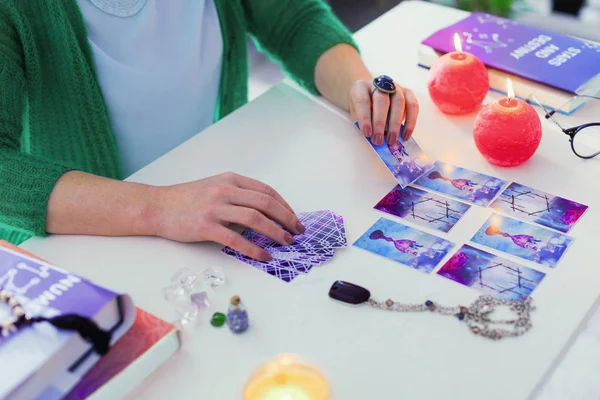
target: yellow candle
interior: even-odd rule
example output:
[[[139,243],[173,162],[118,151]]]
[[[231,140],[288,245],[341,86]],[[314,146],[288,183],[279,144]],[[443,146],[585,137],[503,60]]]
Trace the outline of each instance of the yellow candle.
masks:
[[[274,387],[264,392],[261,397],[261,400],[312,400],[310,396],[306,391],[299,387],[287,386],[289,387]]]
[[[244,400],[330,400],[330,389],[324,377],[315,369],[305,364],[299,362],[294,356],[288,355],[281,355],[280,357],[259,369],[249,380],[244,391]]]

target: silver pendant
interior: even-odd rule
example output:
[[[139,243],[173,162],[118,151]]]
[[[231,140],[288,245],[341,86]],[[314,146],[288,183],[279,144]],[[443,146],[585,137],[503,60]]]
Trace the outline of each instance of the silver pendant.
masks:
[[[524,334],[531,329],[530,311],[535,310],[532,298],[528,297],[523,300],[504,300],[489,296],[480,296],[468,307],[463,306],[447,307],[428,300],[423,303],[413,304],[398,303],[391,299],[381,302],[372,298],[370,291],[355,284],[336,280],[330,289],[329,296],[334,299],[346,303],[356,305],[365,303],[374,308],[397,312],[430,312],[448,316],[454,316],[459,320],[466,323],[472,333],[494,340],[498,340],[505,337],[516,337]],[[514,314],[514,318],[508,319],[493,319],[492,316],[498,307],[508,307]],[[506,325],[507,328],[497,327],[499,325]]]
[[[522,301],[501,300],[490,296],[481,296],[469,307],[465,320],[471,331],[476,334],[495,340],[505,337],[514,337],[522,335],[531,329],[530,311],[535,310],[535,306],[533,306],[531,296]],[[492,315],[498,306],[508,307],[516,316],[511,319],[493,319]],[[500,328],[492,328],[491,325],[507,325],[508,329]]]

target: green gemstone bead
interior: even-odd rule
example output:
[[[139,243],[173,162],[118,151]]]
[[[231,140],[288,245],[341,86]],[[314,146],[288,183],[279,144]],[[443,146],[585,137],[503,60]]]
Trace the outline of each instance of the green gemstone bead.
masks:
[[[211,320],[211,325],[216,326],[214,327],[219,327],[223,326],[226,321],[226,315],[220,312],[215,312],[212,317]]]

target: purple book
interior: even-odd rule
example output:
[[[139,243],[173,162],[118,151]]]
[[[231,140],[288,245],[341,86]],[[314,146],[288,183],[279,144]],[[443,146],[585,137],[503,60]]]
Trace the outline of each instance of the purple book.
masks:
[[[514,21],[482,13],[472,13],[470,16],[433,34],[421,43],[443,53],[454,51],[453,36],[457,32],[462,40],[464,50],[477,56],[487,66],[571,93],[576,93],[590,86],[590,81],[596,77],[600,77],[599,69],[600,61],[600,44],[582,40],[561,34],[527,26]]]
[[[112,331],[112,344],[132,326],[135,312],[130,296],[111,291],[36,258],[5,242],[0,242],[0,287],[18,299],[29,315],[50,317],[66,314],[77,314],[94,320],[101,328]],[[90,345],[75,333],[58,330],[47,323],[38,323],[29,328],[24,328],[6,337],[0,337],[0,374],[5,378],[0,381],[0,398],[58,399],[63,396],[99,358]],[[5,304],[0,304],[0,322],[10,318],[10,308]]]

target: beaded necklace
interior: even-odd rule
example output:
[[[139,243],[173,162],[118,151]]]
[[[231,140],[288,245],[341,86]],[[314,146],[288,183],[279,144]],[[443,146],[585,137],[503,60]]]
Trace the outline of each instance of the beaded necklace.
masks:
[[[5,290],[0,290],[0,302],[6,303],[11,307],[12,317],[11,319],[3,322],[2,325],[2,336],[6,337],[16,330],[19,326],[24,325],[29,318],[26,314],[24,309],[16,297],[11,297],[9,293]]]
[[[521,300],[507,300],[495,298],[491,296],[479,296],[469,307],[463,306],[446,307],[430,300],[417,304],[405,304],[389,299],[384,302],[377,301],[372,298],[369,290],[354,284],[342,281],[335,281],[329,291],[329,296],[334,299],[346,303],[356,305],[365,303],[374,308],[390,311],[401,312],[430,312],[448,316],[454,316],[468,326],[472,333],[494,340],[498,340],[507,337],[521,336],[531,329],[530,311],[534,310],[531,297]],[[506,306],[516,314],[515,318],[509,319],[492,319],[491,315],[495,310],[497,306]],[[496,328],[496,325],[512,326],[512,329]]]
[[[57,329],[77,332],[85,341],[89,342],[98,354],[103,355],[107,353],[110,346],[111,332],[103,330],[92,320],[78,315],[72,314],[61,315],[49,318],[39,316],[35,317],[28,315],[25,309],[17,298],[4,289],[0,289],[0,303],[6,303],[11,309],[11,318],[1,323],[1,335],[5,338],[17,333],[21,329],[31,326],[35,323],[48,322]]]

